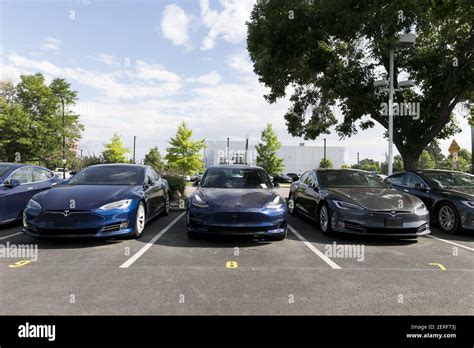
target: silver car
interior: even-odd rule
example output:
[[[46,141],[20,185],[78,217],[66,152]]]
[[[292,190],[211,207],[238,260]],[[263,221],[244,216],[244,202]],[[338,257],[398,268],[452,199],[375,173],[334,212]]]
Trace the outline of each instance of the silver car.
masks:
[[[412,238],[430,233],[429,223],[430,219],[429,212],[423,202],[415,196],[401,192],[367,172],[358,170],[334,169],[318,169],[304,173],[299,181],[292,184],[289,195],[288,206],[291,214],[301,213],[317,221],[323,233],[328,234],[334,231],[354,234],[391,236]]]

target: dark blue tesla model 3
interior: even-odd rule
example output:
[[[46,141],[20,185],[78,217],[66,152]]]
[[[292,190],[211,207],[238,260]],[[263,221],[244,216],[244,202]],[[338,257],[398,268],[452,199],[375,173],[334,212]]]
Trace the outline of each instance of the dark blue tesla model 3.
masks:
[[[78,237],[107,238],[123,236],[138,238],[142,233],[147,222],[161,213],[167,215],[169,211],[169,187],[167,181],[161,178],[155,170],[148,166],[116,164],[92,166],[84,169],[63,184],[48,191],[37,194],[29,201],[24,213],[24,233],[34,237]]]
[[[23,211],[27,205],[28,201],[36,194],[42,191],[47,190],[62,182],[62,179],[55,176],[53,172],[43,167],[31,165],[15,163],[0,163],[0,225],[15,221],[21,219]]]
[[[204,175],[197,189],[190,197],[187,212],[187,229],[188,237],[192,239],[205,235],[217,235],[250,236],[274,240],[282,240],[286,237],[287,229],[287,204],[275,190],[269,176],[263,168],[239,165],[222,165],[209,168]]]

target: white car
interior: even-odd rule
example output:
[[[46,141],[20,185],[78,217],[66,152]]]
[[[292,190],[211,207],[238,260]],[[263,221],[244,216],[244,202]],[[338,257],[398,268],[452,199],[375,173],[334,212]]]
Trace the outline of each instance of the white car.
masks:
[[[64,172],[63,168],[56,168],[54,171],[54,173],[57,177],[62,178],[69,179],[71,176],[68,170],[66,168],[65,175],[66,176],[63,176],[63,172]]]

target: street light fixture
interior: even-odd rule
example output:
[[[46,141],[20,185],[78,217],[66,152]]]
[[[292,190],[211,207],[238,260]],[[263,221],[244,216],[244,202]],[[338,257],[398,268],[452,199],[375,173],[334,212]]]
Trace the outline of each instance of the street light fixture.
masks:
[[[395,49],[399,48],[400,49],[407,48],[413,45],[416,41],[416,35],[412,34],[401,34],[397,39],[393,45],[391,45],[389,55],[389,78],[388,82],[389,100],[388,111],[389,115],[389,127],[388,131],[389,135],[388,167],[388,175],[393,174],[393,130],[394,126],[393,117],[393,96],[394,92],[399,91],[403,88],[414,87],[414,82],[410,80],[406,81],[401,81],[398,85],[399,87],[396,91],[394,88],[394,61]],[[386,90],[387,84],[387,80],[374,80],[374,86]]]
[[[63,173],[63,178],[65,181],[66,177],[66,162],[67,162],[66,158],[65,149],[66,145],[65,126],[65,105],[64,96],[58,93],[54,94],[59,98],[60,98],[62,106],[62,124],[63,128],[62,133],[62,153]]]

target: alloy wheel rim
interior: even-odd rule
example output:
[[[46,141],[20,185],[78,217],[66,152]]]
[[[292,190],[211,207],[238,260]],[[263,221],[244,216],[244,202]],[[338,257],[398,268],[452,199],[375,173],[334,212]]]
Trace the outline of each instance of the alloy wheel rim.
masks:
[[[325,206],[322,206],[320,212],[320,223],[322,231],[326,231],[327,230],[328,222],[328,217],[327,210]]]
[[[439,222],[443,229],[444,229],[448,231],[452,230],[455,224],[455,216],[454,212],[451,207],[448,206],[444,206],[440,209],[439,214]]]
[[[136,220],[137,231],[139,235],[143,232],[145,224],[145,211],[143,205],[139,205],[137,213],[137,222]]]

